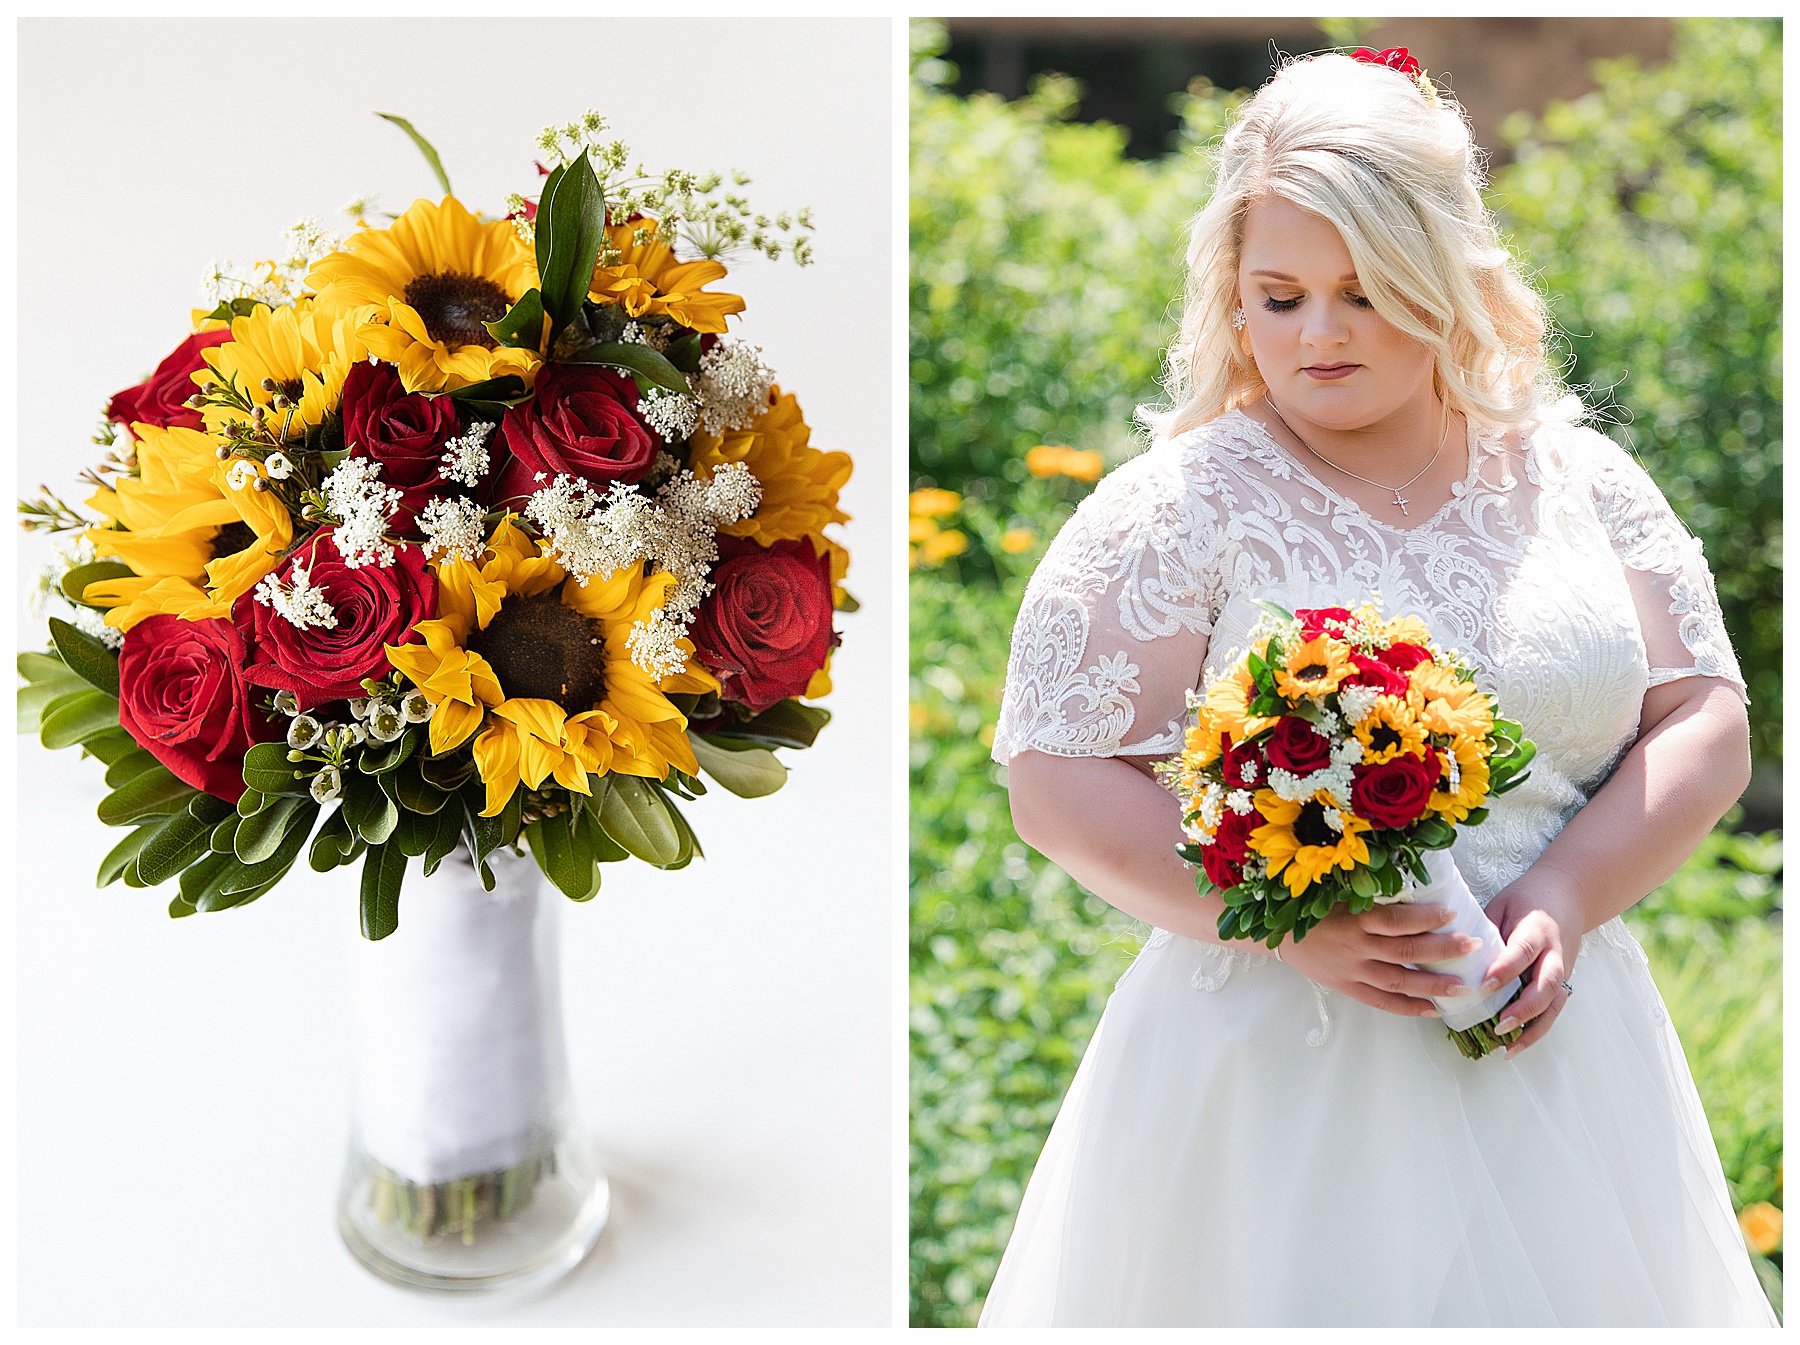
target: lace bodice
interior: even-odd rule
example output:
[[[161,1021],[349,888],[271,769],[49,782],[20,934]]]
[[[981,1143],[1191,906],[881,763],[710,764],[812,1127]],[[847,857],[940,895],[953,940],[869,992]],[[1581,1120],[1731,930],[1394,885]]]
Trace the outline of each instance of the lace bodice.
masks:
[[[1471,432],[1468,475],[1436,515],[1408,529],[1391,526],[1326,487],[1249,417],[1235,412],[1154,447],[1110,474],[1062,529],[1031,581],[1018,615],[993,757],[1002,764],[1025,749],[1065,756],[1167,753],[1179,748],[1187,693],[1238,653],[1265,597],[1289,607],[1352,605],[1378,592],[1387,614],[1416,613],[1439,640],[1481,665],[1480,683],[1539,747],[1529,780],[1495,802],[1488,822],[1463,832],[1452,853],[1483,903],[1520,873],[1605,780],[1634,739],[1645,690],[1690,675],[1718,677],[1744,690],[1704,557],[1647,474],[1614,441],[1589,429],[1551,423],[1504,435]]]

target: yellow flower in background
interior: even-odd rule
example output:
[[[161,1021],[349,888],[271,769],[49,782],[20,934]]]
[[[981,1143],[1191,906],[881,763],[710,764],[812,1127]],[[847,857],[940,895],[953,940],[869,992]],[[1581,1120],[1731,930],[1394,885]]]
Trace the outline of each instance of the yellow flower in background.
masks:
[[[293,540],[292,519],[275,491],[254,491],[248,483],[264,473],[258,465],[241,464],[242,489],[231,486],[231,464],[217,459],[218,440],[200,431],[135,424],[139,476],[117,478],[113,488],[102,487],[87,503],[118,526],[87,530],[98,557],[119,559],[134,570],[135,576],[96,581],[83,592],[85,600],[108,608],[106,624],[125,631],[153,613],[195,618],[228,617],[233,603],[273,569]]]
[[[721,528],[724,534],[750,539],[765,548],[784,540],[813,539],[816,555],[829,545],[823,531],[829,524],[848,522],[850,517],[838,507],[839,493],[852,474],[852,461],[845,452],[825,452],[810,445],[810,432],[795,398],[772,387],[769,407],[748,431],[727,431],[722,435],[697,434],[692,441],[691,466],[697,477],[707,481],[718,467],[731,462],[743,462],[760,485],[763,495],[754,515]]]
[[[313,300],[303,298],[293,305],[272,309],[258,305],[251,314],[231,320],[232,340],[203,351],[208,367],[192,375],[197,386],[209,381],[235,386],[240,394],[265,410],[264,428],[296,441],[338,409],[347,371],[367,353],[356,332],[372,309],[333,315],[319,309]],[[203,407],[202,417],[207,430],[220,433],[233,423],[247,423],[253,418],[248,410],[215,402]],[[273,403],[278,394],[294,405],[279,411]],[[265,379],[275,385],[272,391],[263,386]]]
[[[1001,549],[1008,554],[1021,554],[1030,550],[1036,543],[1038,536],[1035,530],[1023,527],[1015,527],[1007,530],[1001,535]]]
[[[1412,614],[1404,614],[1382,623],[1372,611],[1365,624],[1378,633],[1384,645],[1395,643],[1409,643],[1430,649],[1432,637],[1429,629],[1421,618]],[[1359,616],[1364,609],[1358,609]]]
[[[1761,1255],[1768,1256],[1780,1249],[1782,1243],[1783,1210],[1766,1201],[1747,1206],[1738,1214],[1739,1223],[1747,1244]]]
[[[500,346],[482,324],[499,320],[514,301],[537,283],[534,255],[507,220],[483,223],[452,196],[437,203],[419,199],[387,228],[364,230],[352,236],[342,249],[318,261],[305,282],[318,293],[317,307],[335,315],[343,310],[361,310],[363,318],[353,333],[374,354],[397,365],[408,392],[441,392],[511,373],[531,381],[539,361],[535,353]]]
[[[1429,731],[1459,737],[1485,740],[1491,734],[1493,726],[1492,703],[1471,683],[1460,680],[1454,671],[1432,662],[1423,662],[1411,670],[1408,698],[1416,710],[1420,720]]]
[[[913,491],[909,496],[909,517],[916,519],[930,519],[952,513],[961,508],[962,498],[957,492],[936,488],[927,488]]]
[[[1270,877],[1280,876],[1293,896],[1298,897],[1312,884],[1338,867],[1347,870],[1368,862],[1369,854],[1362,834],[1370,830],[1370,824],[1348,812],[1336,810],[1330,795],[1323,790],[1305,802],[1284,800],[1267,788],[1256,793],[1256,808],[1267,821],[1250,832],[1249,847],[1267,860]],[[1335,815],[1338,827],[1331,825]]]
[[[619,304],[630,317],[665,314],[684,326],[698,332],[725,333],[727,317],[744,311],[745,303],[741,296],[707,291],[703,287],[728,275],[725,267],[716,261],[702,260],[682,263],[656,232],[657,222],[646,217],[607,227],[611,256],[601,255],[605,265],[597,265],[588,297],[600,304]]]
[[[1296,645],[1287,651],[1285,669],[1276,669],[1275,676],[1278,692],[1292,700],[1307,697],[1321,697],[1337,690],[1343,679],[1356,673],[1357,669],[1349,658],[1349,647],[1330,636],[1323,635]]]
[[[1441,769],[1440,779],[1428,802],[1428,809],[1449,822],[1461,824],[1472,810],[1482,806],[1488,797],[1490,776],[1485,746],[1464,738],[1456,738],[1448,749],[1438,749]],[[1453,760],[1456,768],[1455,787],[1451,788],[1450,764]]]
[[[928,568],[934,567],[955,556],[966,553],[970,546],[966,535],[959,530],[941,530],[922,541],[917,548],[919,562]]]
[[[1363,764],[1382,764],[1406,752],[1423,758],[1426,746],[1426,732],[1410,705],[1399,696],[1381,695],[1376,698],[1367,714],[1354,727],[1355,735],[1364,747]]]
[[[486,788],[485,816],[498,816],[521,783],[534,790],[549,778],[577,792],[589,793],[588,776],[615,772],[662,780],[672,764],[692,775],[699,770],[686,735],[687,721],[668,694],[717,692],[718,682],[691,660],[691,642],[679,643],[691,661],[682,673],[657,680],[633,663],[627,643],[633,626],[663,608],[676,581],[663,571],[645,577],[635,565],[583,586],[549,558],[506,517],[497,525],[479,562],[453,561],[434,566],[439,586],[439,619],[418,625],[426,643],[387,647],[388,659],[438,707],[431,722],[433,752],[447,751],[476,735],[473,748],[478,773]]]
[[[1026,455],[1026,467],[1033,476],[1044,478],[1060,475],[1091,484],[1099,479],[1104,470],[1104,459],[1097,450],[1078,450],[1068,446],[1040,445],[1029,450]]]

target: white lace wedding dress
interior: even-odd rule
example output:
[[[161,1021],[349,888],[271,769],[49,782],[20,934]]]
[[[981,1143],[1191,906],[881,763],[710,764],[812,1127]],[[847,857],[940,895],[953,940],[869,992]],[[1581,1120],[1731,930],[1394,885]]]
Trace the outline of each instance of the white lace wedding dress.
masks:
[[[1156,930],[1116,987],[1036,1167],[982,1318],[982,1325],[1774,1325],[1747,1257],[1700,1101],[1640,947],[1617,918],[1583,938],[1570,1001],[1546,1038],[1515,1059],[1464,1060],[1435,1020],[1399,1017],[1324,991],[1248,943],[1230,950]],[[1455,844],[1455,861],[1483,903],[1528,866],[1630,749],[1646,688],[1686,676],[1721,677],[1743,691],[1704,558],[1644,471],[1605,436],[1557,424],[1509,437],[1471,435],[1468,476],[1441,510],[1409,529],[1392,528],[1327,488],[1244,414],[1234,413],[1152,449],[1110,474],[1063,529],[1033,578],[1017,621],[995,759],[1030,750],[1065,756],[1165,753],[1179,748],[1185,693],[1241,646],[1265,596],[1290,607],[1352,605],[1378,591],[1389,615],[1412,611],[1484,669],[1483,684],[1539,747],[1530,778]]]

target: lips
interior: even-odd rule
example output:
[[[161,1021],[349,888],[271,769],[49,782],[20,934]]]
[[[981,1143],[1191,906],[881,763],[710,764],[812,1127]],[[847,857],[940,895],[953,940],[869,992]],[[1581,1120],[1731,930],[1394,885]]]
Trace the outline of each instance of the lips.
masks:
[[[1329,365],[1316,365],[1303,367],[1302,372],[1315,379],[1330,380],[1343,378],[1359,369],[1360,365],[1353,363],[1341,363]]]

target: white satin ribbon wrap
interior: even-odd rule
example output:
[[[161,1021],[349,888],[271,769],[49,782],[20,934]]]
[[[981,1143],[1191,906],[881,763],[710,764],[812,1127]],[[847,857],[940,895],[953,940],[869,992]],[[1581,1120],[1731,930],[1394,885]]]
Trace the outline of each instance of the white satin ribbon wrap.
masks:
[[[1505,948],[1504,940],[1473,894],[1447,850],[1435,850],[1424,852],[1421,859],[1432,881],[1424,886],[1409,878],[1400,898],[1408,902],[1441,904],[1454,913],[1454,919],[1433,933],[1470,935],[1481,940],[1480,947],[1460,957],[1429,964],[1418,964],[1418,969],[1455,976],[1472,990],[1479,988],[1489,968]],[[1432,998],[1450,1029],[1460,1031],[1492,1017],[1506,1004],[1522,982],[1516,977],[1485,997],[1460,996]]]
[[[564,1083],[559,1077],[560,1023],[554,926],[557,910],[545,908],[546,894],[534,861],[502,851],[490,857],[497,888],[488,894],[460,849],[427,881],[413,865],[401,895],[399,926],[378,943],[358,938],[352,957],[357,1000],[355,1102],[359,1142],[370,1157],[415,1184],[431,1184],[515,1166],[540,1142]]]

